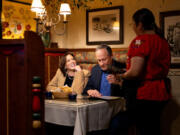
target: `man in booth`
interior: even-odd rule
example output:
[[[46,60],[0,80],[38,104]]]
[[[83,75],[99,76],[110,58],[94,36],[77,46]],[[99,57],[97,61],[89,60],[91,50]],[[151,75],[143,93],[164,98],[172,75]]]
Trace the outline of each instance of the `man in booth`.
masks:
[[[115,74],[111,74],[113,73],[109,70],[109,67],[113,67],[116,69],[122,70],[125,68],[125,64],[119,62],[113,59],[112,49],[107,45],[101,45],[97,47],[95,53],[98,64],[93,67],[91,73],[91,75],[85,88],[83,93],[88,95],[92,97],[109,96],[123,96],[123,92],[119,83],[118,79],[117,79]]]
[[[125,70],[125,63],[121,63],[113,59],[112,49],[107,45],[101,45],[97,47],[95,53],[98,64],[93,67],[91,71],[91,75],[85,88],[83,92],[83,94],[86,94],[90,96],[91,97],[95,97],[95,98],[103,96],[115,96],[124,97],[124,90],[120,84],[119,77],[118,78],[116,74],[119,73],[117,74],[124,72]],[[112,134],[116,128],[119,124],[116,121],[116,117],[118,117],[118,114],[113,118],[110,123],[109,131],[108,132],[105,130],[104,134]]]

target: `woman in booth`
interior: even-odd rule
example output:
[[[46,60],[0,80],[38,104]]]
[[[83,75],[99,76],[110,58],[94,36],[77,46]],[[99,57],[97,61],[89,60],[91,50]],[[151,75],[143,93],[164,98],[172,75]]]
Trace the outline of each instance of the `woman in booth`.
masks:
[[[47,91],[53,91],[61,87],[66,85],[72,88],[72,91],[78,94],[78,96],[80,96],[84,88],[85,87],[88,80],[88,78],[90,75],[89,71],[81,68],[77,63],[75,59],[75,57],[72,53],[68,52],[61,58],[60,63],[59,68],[58,68],[56,73],[52,80],[48,83],[47,87]]]
[[[122,114],[118,116],[119,121],[115,123],[120,123],[111,134],[115,135],[119,134],[124,135],[128,135],[128,128],[131,124],[135,122],[136,126],[138,129],[140,135],[161,135],[160,124],[160,119],[163,109],[167,103],[167,101],[171,98],[170,89],[170,84],[167,78],[168,73],[170,65],[170,49],[168,43],[163,36],[163,35],[157,27],[155,23],[155,19],[153,13],[149,9],[143,8],[144,9],[137,10],[132,17],[133,21],[133,29],[137,36],[132,41],[129,47],[128,53],[127,65],[127,70],[123,75],[122,73],[122,78],[129,80],[140,80],[140,83],[137,89],[136,98],[136,103],[135,110],[125,113],[127,114]]]

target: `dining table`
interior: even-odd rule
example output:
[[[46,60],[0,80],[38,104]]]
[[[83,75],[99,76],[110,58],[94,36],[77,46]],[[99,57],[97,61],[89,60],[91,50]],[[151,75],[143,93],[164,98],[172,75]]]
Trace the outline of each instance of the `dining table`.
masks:
[[[106,100],[98,99],[94,99],[85,98],[81,99],[72,100],[66,99],[46,99],[45,102],[45,122],[46,122],[59,125],[68,126],[74,126],[74,128],[73,135],[84,135],[88,132],[107,129],[113,116],[115,116],[118,112],[123,111],[125,111],[126,107],[125,106],[125,99],[123,98],[118,98],[113,100],[105,99]]]

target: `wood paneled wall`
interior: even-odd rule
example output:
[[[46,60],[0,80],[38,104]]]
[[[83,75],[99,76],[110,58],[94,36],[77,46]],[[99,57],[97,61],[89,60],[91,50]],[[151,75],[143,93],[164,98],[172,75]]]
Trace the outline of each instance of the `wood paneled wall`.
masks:
[[[43,124],[44,126],[44,98],[43,94],[44,86],[44,47],[42,42],[40,38],[36,33],[32,32],[25,32],[25,40],[0,40],[0,135],[43,135],[44,133]],[[40,127],[36,128],[33,128],[33,110],[32,106],[33,102],[32,80],[34,76],[39,76],[41,79],[40,85],[41,84],[39,96],[40,100],[40,109],[38,113],[40,114],[39,120],[41,123]]]

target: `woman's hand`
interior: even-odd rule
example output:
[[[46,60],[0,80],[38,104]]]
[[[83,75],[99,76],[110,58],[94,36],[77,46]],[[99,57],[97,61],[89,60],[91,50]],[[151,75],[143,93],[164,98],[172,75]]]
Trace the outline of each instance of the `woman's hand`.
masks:
[[[91,89],[87,91],[88,95],[92,97],[101,97],[102,96],[100,92],[97,90],[93,90]]]
[[[80,66],[78,65],[76,65],[75,68],[76,71],[81,71],[82,70]]]

